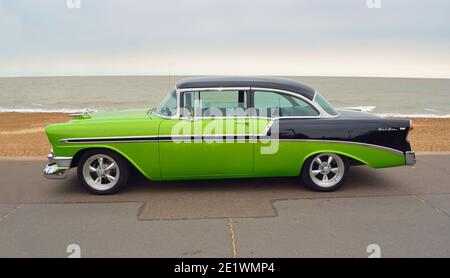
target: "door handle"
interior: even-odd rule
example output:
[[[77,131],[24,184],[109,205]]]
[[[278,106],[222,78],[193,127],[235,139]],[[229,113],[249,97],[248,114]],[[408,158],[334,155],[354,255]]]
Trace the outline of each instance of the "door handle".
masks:
[[[238,122],[235,124],[245,125],[249,125],[249,122]]]

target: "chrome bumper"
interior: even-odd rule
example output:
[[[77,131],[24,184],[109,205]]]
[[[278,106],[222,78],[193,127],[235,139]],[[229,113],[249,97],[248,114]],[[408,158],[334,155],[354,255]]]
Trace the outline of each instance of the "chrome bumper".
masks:
[[[52,151],[48,156],[49,164],[47,164],[43,172],[43,176],[49,179],[65,179],[67,176],[71,165],[72,157],[55,157]]]
[[[416,160],[415,153],[414,151],[408,151],[405,153],[406,165],[408,166],[412,166],[416,164]]]

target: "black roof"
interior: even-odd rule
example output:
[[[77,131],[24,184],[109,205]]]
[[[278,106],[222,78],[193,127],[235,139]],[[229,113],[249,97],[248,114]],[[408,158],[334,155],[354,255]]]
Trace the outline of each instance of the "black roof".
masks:
[[[179,89],[206,88],[211,87],[211,88],[220,87],[226,88],[227,87],[256,87],[274,89],[290,91],[301,95],[311,100],[314,98],[315,90],[308,86],[293,80],[281,78],[267,77],[250,77],[216,76],[210,76],[208,77],[202,77],[185,79],[178,82],[175,86]]]

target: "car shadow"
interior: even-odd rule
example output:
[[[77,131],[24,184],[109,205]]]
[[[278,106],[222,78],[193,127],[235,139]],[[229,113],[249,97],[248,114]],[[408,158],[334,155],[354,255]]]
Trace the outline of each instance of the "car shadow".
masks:
[[[220,192],[220,191],[239,190],[251,190],[255,191],[262,190],[285,190],[310,191],[303,183],[299,176],[293,177],[276,177],[254,178],[232,179],[213,179],[191,180],[167,181],[150,181],[139,172],[130,177],[127,187],[122,192],[124,193],[138,191],[150,191],[154,190],[171,191],[180,191],[189,190],[200,191],[204,190]],[[384,189],[394,183],[387,176],[380,175],[380,171],[375,170],[365,166],[352,167],[352,168],[347,180],[340,190],[353,189],[363,190],[367,188],[377,188]]]
[[[261,178],[206,180],[160,181],[151,181],[138,173],[130,176],[127,186],[118,193],[110,195],[97,195],[89,194],[81,185],[76,175],[76,171],[71,170],[68,180],[58,181],[59,185],[52,184],[46,193],[40,193],[37,198],[59,202],[147,202],[152,199],[156,203],[164,200],[169,203],[176,203],[184,199],[193,202],[197,200],[211,200],[211,206],[215,202],[229,202],[241,200],[255,200],[255,202],[266,200],[270,202],[277,200],[312,198],[348,197],[359,196],[387,195],[395,192],[398,185],[395,179],[391,179],[388,175],[383,175],[383,171],[378,171],[365,166],[352,167],[350,175],[344,185],[338,191],[325,193],[313,191],[305,187],[299,177],[281,177]]]
[[[116,194],[104,196],[89,194],[81,185],[76,175],[76,169],[71,169],[67,179],[50,181],[44,178],[35,178],[42,175],[42,163],[30,162],[11,162],[7,163],[3,170],[6,174],[0,184],[0,202],[7,203],[30,203],[49,202],[53,203],[80,202],[143,202],[164,200],[174,203],[184,199],[194,201],[198,199],[209,199],[213,202],[228,200],[251,200],[255,202],[263,200],[282,200],[287,199],[372,196],[413,195],[440,192],[448,192],[448,186],[440,169],[421,161],[414,167],[401,167],[378,170],[365,166],[352,166],[347,180],[341,188],[335,192],[325,193],[315,192],[308,189],[303,185],[299,177],[262,178],[206,180],[166,181],[161,182],[151,181],[139,174],[131,176],[127,185],[124,189]],[[29,169],[18,174],[16,170],[21,168]],[[437,158],[432,157],[433,161]]]

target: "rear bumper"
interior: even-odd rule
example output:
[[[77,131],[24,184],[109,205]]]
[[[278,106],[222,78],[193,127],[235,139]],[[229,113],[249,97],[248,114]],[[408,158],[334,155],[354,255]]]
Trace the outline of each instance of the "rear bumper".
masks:
[[[67,176],[71,165],[72,157],[55,157],[52,151],[48,156],[49,164],[47,164],[43,172],[43,176],[49,179],[65,179]]]
[[[406,152],[405,153],[406,165],[408,166],[412,166],[416,164],[416,160],[415,153],[414,151],[408,151]]]

